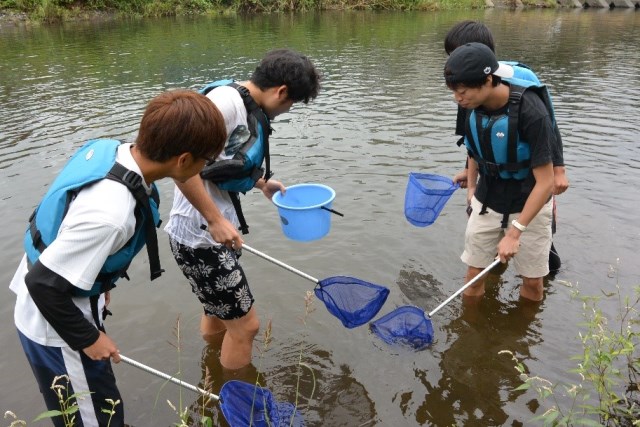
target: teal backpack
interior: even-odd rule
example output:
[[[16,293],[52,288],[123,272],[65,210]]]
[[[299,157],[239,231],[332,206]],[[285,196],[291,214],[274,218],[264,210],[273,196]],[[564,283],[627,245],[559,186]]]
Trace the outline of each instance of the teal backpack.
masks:
[[[245,193],[253,188],[258,179],[264,176],[267,180],[272,174],[270,170],[269,147],[268,143],[271,130],[269,120],[263,111],[255,102],[246,88],[237,84],[232,80],[227,79],[210,83],[199,91],[205,95],[212,90],[221,86],[232,86],[238,91],[242,98],[248,113],[248,128],[241,126],[235,129],[228,138],[224,150],[226,155],[232,155],[231,159],[214,161],[206,165],[200,175],[204,179],[214,182],[220,189],[231,192],[238,192]],[[266,162],[266,174],[262,166]]]
[[[219,86],[230,86],[236,89],[242,98],[247,111],[248,128],[243,126],[237,127],[228,137],[224,150],[225,154],[233,157],[223,160],[216,160],[208,163],[200,173],[201,177],[214,183],[222,190],[228,191],[240,223],[240,229],[244,235],[248,233],[248,226],[243,214],[238,193],[245,193],[253,188],[258,180],[262,177],[267,181],[273,174],[270,168],[269,143],[269,137],[272,131],[269,119],[251,96],[247,88],[236,83],[230,79],[216,81],[208,84],[198,92],[205,95]],[[265,162],[265,170],[261,167]]]

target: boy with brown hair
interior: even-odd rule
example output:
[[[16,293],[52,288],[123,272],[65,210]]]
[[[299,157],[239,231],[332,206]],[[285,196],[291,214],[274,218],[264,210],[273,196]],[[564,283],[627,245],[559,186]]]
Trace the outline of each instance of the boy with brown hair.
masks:
[[[80,148],[63,168],[30,218],[24,241],[25,254],[9,286],[17,295],[14,317],[20,340],[49,410],[60,410],[58,399],[51,387],[55,377],[68,376],[67,393],[85,395],[75,400],[79,410],[74,414],[77,425],[118,427],[124,425],[123,403],[116,404],[114,415],[102,411],[112,407],[106,400],[122,401],[110,363],[121,361],[117,345],[105,332],[103,320],[108,312],[109,292],[120,277],[126,277],[126,271],[134,256],[147,244],[152,280],[162,273],[158,256],[156,228],[159,224],[158,193],[153,182],[166,176],[182,183],[200,171],[208,159],[219,154],[226,138],[223,118],[212,102],[194,91],[178,90],[163,93],[149,101],[134,144],[108,139],[91,140]],[[55,426],[65,426],[62,415],[51,418]]]

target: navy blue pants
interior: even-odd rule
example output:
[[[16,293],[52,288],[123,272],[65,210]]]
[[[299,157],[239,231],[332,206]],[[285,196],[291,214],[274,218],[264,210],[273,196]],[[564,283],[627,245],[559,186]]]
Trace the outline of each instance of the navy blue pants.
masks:
[[[62,378],[55,383],[66,388],[61,390],[63,401],[76,392],[80,395],[75,399],[79,409],[75,414],[74,426],[81,427],[120,427],[124,426],[124,413],[122,399],[116,385],[115,378],[110,361],[93,361],[81,351],[75,351],[68,347],[50,347],[37,344],[18,331],[19,338],[37,381],[48,410],[62,410],[59,398],[51,387],[54,380],[57,376],[66,375],[70,379]],[[115,407],[113,416],[102,412],[103,408],[110,411],[113,407],[105,399],[121,402]],[[63,416],[57,416],[52,419],[54,427],[65,427]]]

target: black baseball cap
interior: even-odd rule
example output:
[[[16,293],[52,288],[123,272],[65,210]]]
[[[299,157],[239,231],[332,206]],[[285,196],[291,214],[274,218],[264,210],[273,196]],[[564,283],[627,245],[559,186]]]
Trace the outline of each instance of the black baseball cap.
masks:
[[[504,78],[510,78],[514,76],[514,71],[513,67],[498,62],[492,50],[482,43],[473,42],[462,45],[455,49],[449,57],[445,65],[445,77],[448,83],[453,84],[480,80],[490,74]]]

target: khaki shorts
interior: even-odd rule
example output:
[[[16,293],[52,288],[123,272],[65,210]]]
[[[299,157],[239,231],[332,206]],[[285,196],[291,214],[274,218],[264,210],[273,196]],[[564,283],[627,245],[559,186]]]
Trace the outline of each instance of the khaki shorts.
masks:
[[[460,259],[469,266],[479,268],[484,268],[492,263],[497,254],[497,245],[504,236],[505,229],[501,228],[503,214],[499,213],[487,208],[487,214],[479,215],[482,205],[474,196],[471,203],[472,212],[469,218],[465,234],[465,247]],[[549,253],[552,241],[551,223],[552,219],[552,200],[544,205],[536,216],[527,227],[526,231],[521,234],[519,252],[512,258],[518,275],[528,278],[545,277],[549,272]],[[518,219],[519,213],[509,215],[509,225],[513,219]]]

